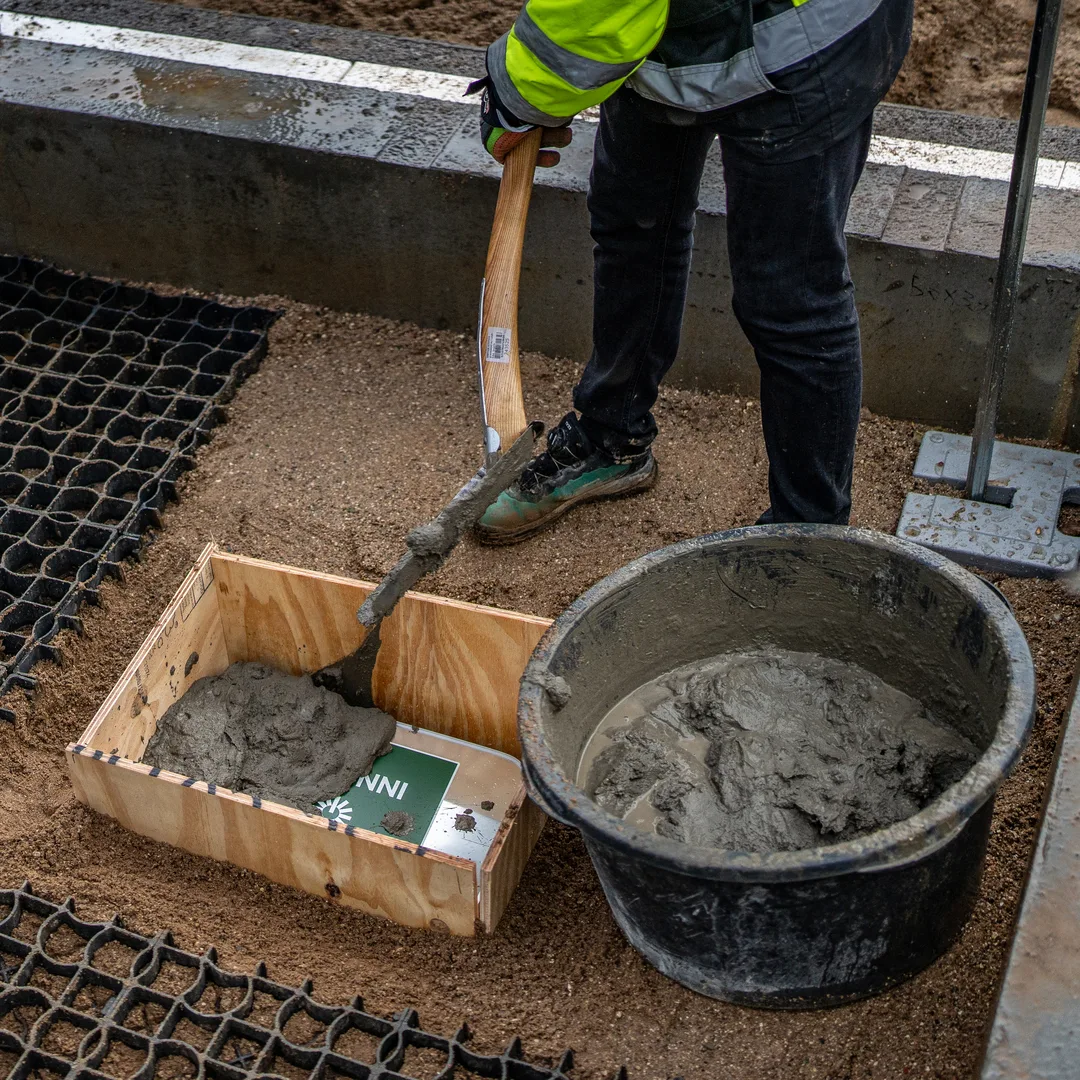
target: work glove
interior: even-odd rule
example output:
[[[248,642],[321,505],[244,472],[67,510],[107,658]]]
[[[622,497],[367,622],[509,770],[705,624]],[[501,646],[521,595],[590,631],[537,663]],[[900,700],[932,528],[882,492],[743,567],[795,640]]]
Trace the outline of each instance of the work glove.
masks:
[[[480,120],[481,139],[486,149],[499,164],[504,164],[506,157],[537,125],[523,123],[499,102],[495,89],[488,75],[467,87],[466,95],[482,92]],[[540,151],[537,156],[537,166],[548,168],[557,165],[562,157],[555,148],[567,147],[572,139],[572,131],[567,120],[566,126],[545,128]]]

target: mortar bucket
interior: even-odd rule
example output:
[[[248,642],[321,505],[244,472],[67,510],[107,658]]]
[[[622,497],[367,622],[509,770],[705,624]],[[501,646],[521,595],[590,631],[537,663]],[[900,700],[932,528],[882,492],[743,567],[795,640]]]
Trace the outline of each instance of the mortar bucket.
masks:
[[[833,526],[784,525],[747,528],[687,541],[645,556],[605,578],[564,611],[540,641],[522,678],[518,715],[523,767],[533,796],[553,817],[580,830],[617,922],[633,946],[663,973],[704,995],[768,1008],[813,1008],[859,999],[905,979],[937,959],[957,937],[977,898],[995,791],[1017,760],[1030,731],[1034,709],[1034,673],[1028,646],[1006,602],[977,577],[936,553],[882,533]],[[628,692],[675,667],[724,653],[773,649],[809,652],[856,663],[915,698],[974,742],[982,754],[969,772],[915,816],[852,841],[804,850],[756,854],[688,845],[640,830],[597,806],[574,782],[582,752],[599,722]]]

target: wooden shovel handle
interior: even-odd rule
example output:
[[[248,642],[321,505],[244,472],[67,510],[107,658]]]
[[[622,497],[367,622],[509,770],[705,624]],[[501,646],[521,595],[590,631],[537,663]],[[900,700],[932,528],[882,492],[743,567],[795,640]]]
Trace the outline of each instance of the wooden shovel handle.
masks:
[[[486,262],[484,292],[478,341],[483,412],[489,454],[500,452],[511,446],[526,426],[518,350],[518,298],[522,250],[533,179],[542,131],[536,128],[506,156]]]

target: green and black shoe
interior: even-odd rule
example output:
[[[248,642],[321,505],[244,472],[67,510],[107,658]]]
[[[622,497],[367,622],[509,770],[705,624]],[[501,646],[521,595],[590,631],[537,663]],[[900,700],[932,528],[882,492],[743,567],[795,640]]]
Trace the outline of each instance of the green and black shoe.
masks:
[[[657,476],[657,465],[650,449],[618,457],[594,446],[582,428],[576,414],[570,412],[547,435],[547,450],[532,460],[515,483],[501,494],[485,513],[475,530],[478,539],[487,544],[510,544],[525,538],[550,524],[578,503],[645,491],[653,485]]]

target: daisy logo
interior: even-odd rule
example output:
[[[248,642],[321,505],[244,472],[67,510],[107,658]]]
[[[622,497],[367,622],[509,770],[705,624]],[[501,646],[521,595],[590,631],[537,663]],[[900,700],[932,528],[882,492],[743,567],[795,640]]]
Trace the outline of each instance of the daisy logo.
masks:
[[[347,798],[339,796],[329,800],[324,800],[316,804],[316,808],[326,817],[333,821],[347,825],[351,820],[353,813],[353,809]]]

